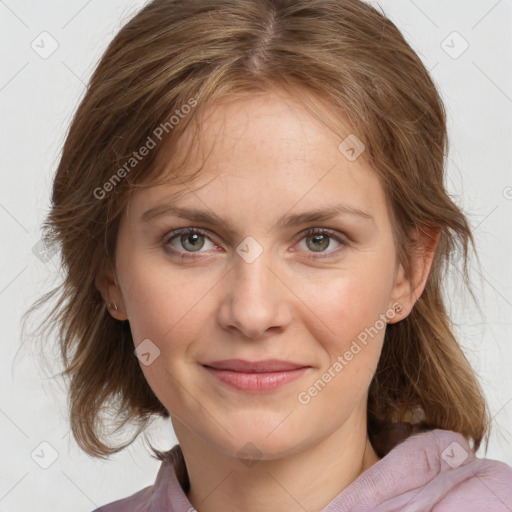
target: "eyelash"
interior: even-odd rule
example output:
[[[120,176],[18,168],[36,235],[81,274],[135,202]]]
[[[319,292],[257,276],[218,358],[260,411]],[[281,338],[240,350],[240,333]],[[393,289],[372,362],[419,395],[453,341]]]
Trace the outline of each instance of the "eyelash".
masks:
[[[197,228],[184,228],[170,232],[164,239],[164,245],[166,252],[173,257],[177,257],[183,259],[195,259],[201,257],[201,252],[196,253],[179,251],[174,248],[170,243],[176,238],[183,235],[193,235],[195,234],[204,236],[210,239],[207,232]],[[299,242],[305,238],[316,235],[326,235],[339,243],[344,247],[349,245],[347,241],[337,236],[336,232],[332,230],[324,228],[311,228],[302,234],[298,241]],[[312,251],[311,252],[316,255],[312,257],[308,256],[311,259],[319,259],[332,257],[333,255],[338,253],[341,249],[339,248],[336,250],[325,253],[320,252],[316,253]]]

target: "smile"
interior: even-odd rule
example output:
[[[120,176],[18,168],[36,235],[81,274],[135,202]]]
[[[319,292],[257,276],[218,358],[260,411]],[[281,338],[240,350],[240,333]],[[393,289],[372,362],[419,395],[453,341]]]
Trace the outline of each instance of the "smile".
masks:
[[[220,369],[202,365],[206,370],[219,381],[231,387],[240,391],[256,393],[268,392],[279,388],[301,377],[310,367],[303,367],[287,370],[283,370],[268,372],[260,372],[236,371],[228,369]]]

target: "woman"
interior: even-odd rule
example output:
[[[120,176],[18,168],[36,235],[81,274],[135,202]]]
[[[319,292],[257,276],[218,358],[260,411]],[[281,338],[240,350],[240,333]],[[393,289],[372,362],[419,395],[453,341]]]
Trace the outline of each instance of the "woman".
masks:
[[[155,415],[170,418],[179,443],[166,453],[152,449],[162,463],[155,485],[100,509],[104,511],[184,511],[403,510],[512,510],[512,470],[503,463],[476,458],[474,453],[488,435],[489,417],[481,389],[453,334],[444,305],[441,283],[458,243],[463,248],[464,272],[472,237],[466,218],[443,189],[446,123],[443,105],[428,72],[394,25],[377,10],[358,0],[153,0],[119,31],[101,60],[71,125],[54,182],[52,210],[46,223],[48,242],[60,244],[66,275],[63,285],[51,294],[59,300],[48,321],[58,323],[66,376],[70,378],[71,425],[76,441],[90,456],[107,457],[132,443],[113,446],[102,431],[104,408],[114,412],[117,428],[136,420],[140,434]]]

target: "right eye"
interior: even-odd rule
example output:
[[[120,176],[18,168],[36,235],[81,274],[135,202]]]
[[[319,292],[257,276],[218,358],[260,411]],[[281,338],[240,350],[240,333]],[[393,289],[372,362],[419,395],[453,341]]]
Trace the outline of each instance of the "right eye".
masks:
[[[205,246],[205,239],[209,240],[215,248],[217,246],[210,240],[205,231],[195,228],[184,228],[170,232],[166,235],[165,240],[164,247],[169,254],[183,258],[195,258],[194,253],[202,253],[201,249]]]

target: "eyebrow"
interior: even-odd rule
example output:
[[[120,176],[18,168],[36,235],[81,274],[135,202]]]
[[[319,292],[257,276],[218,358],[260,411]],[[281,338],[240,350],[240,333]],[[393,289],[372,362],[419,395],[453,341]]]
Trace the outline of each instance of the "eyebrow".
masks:
[[[373,216],[366,212],[358,208],[342,204],[332,206],[306,212],[286,215],[279,219],[273,227],[277,226],[278,228],[283,229],[303,224],[328,220],[342,216],[351,216],[362,220],[371,221],[375,224]],[[162,216],[173,216],[207,224],[224,226],[229,232],[234,233],[235,229],[224,219],[213,212],[206,211],[193,208],[185,208],[167,204],[153,206],[141,215],[141,221],[145,223]]]

